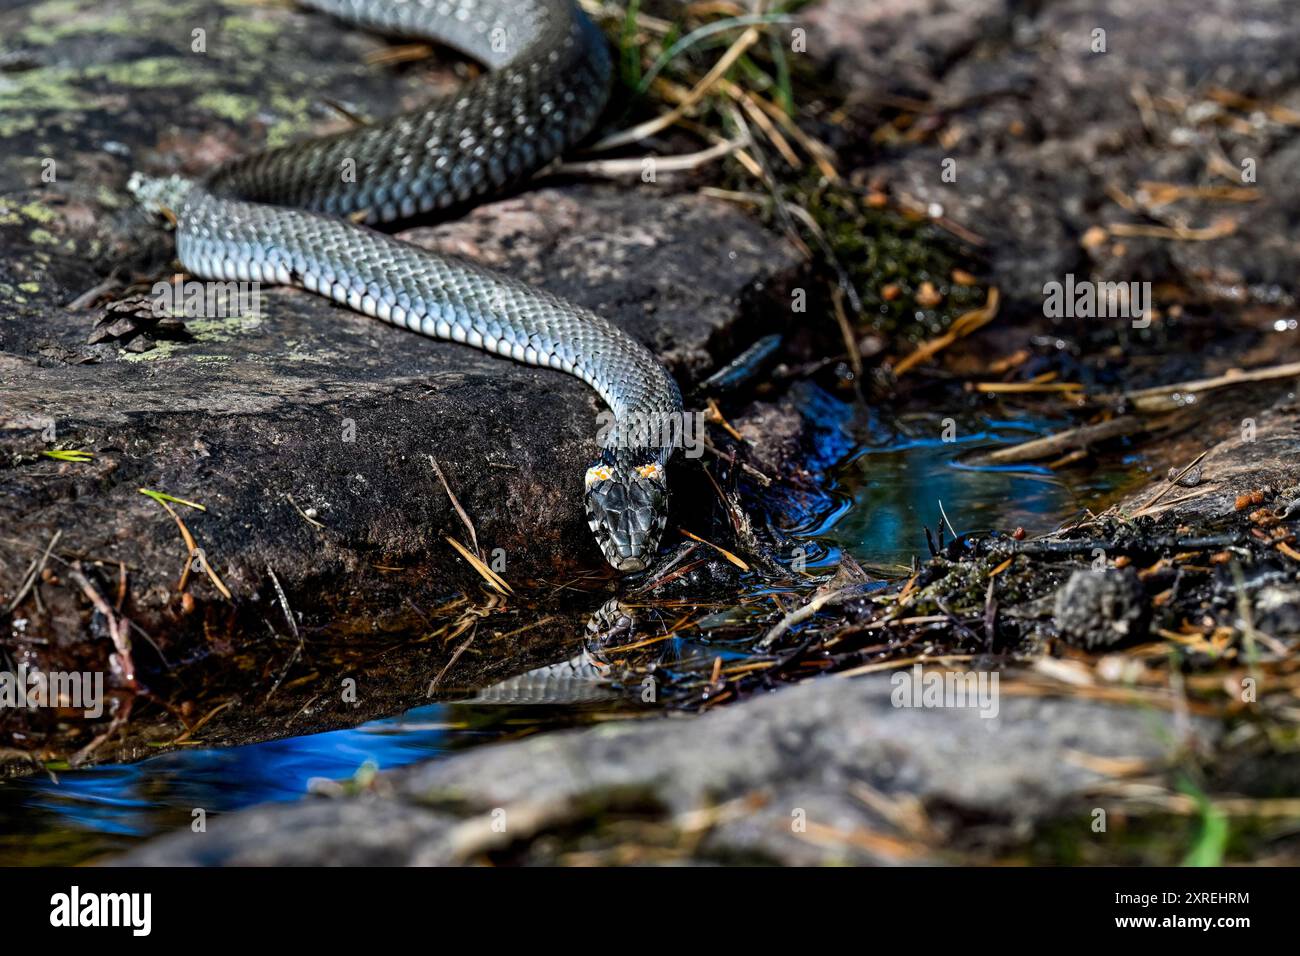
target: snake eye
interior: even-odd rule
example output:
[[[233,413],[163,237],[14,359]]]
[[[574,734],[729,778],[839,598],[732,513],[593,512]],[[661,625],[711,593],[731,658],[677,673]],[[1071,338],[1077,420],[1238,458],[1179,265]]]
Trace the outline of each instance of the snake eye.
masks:
[[[663,467],[658,463],[651,463],[644,465],[638,466],[636,470],[643,477],[652,480],[661,481],[663,477]]]
[[[609,467],[602,465],[594,465],[587,470],[585,477],[585,487],[589,490],[598,482],[610,480],[612,473]]]

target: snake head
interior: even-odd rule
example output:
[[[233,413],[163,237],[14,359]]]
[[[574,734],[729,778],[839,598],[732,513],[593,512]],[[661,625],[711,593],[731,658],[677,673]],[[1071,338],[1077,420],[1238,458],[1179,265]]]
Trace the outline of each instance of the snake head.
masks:
[[[126,187],[141,207],[150,214],[158,215],[170,210],[172,222],[195,183],[184,177],[174,175],[158,177],[149,176],[137,171],[132,174]]]
[[[650,453],[632,457],[617,455],[607,451],[586,473],[585,505],[589,524],[606,560],[617,570],[627,572],[643,570],[652,562],[667,520],[667,491],[665,470],[658,457]]]

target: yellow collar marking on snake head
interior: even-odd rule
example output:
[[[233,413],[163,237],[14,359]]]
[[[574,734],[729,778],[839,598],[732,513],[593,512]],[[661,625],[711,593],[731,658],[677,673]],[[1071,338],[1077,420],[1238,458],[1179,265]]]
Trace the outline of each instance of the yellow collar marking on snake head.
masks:
[[[604,465],[594,465],[587,470],[585,477],[585,487],[589,489],[598,482],[608,480],[613,476],[610,468]]]

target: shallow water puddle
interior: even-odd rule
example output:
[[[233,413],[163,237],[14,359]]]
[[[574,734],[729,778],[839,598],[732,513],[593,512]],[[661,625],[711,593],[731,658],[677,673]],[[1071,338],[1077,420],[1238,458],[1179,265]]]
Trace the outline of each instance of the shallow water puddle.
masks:
[[[145,838],[165,831],[192,827],[195,808],[202,808],[208,819],[256,804],[295,800],[326,783],[360,777],[371,768],[391,770],[481,743],[538,731],[579,725],[632,710],[615,701],[581,702],[560,705],[506,706],[487,704],[435,703],[358,727],[228,748],[193,748],[161,754],[133,764],[117,764],[0,782],[0,865],[70,865],[127,848]]]
[[[1035,420],[999,421],[970,422],[973,430],[961,427],[953,440],[901,435],[878,446],[863,449],[833,473],[838,507],[819,524],[799,531],[832,549],[819,563],[833,565],[845,549],[861,562],[882,569],[908,569],[913,556],[928,557],[925,528],[935,532],[945,521],[957,535],[992,529],[1012,533],[1020,526],[1028,536],[1049,532],[1083,509],[1104,510],[1134,478],[1135,470],[1131,462],[1063,475],[1037,465],[975,466],[962,463],[976,452],[1037,437],[1060,427],[1060,423]],[[942,426],[937,423],[930,434],[938,434]]]

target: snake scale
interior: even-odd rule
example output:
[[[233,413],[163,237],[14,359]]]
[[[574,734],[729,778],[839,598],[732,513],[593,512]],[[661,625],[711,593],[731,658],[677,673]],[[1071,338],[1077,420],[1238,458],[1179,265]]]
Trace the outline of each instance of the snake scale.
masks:
[[[666,467],[674,449],[656,424],[681,415],[682,400],[675,382],[654,354],[603,318],[520,281],[458,258],[426,251],[364,226],[403,219],[483,199],[521,183],[591,131],[608,98],[611,64],[604,37],[572,0],[303,0],[306,6],[390,35],[429,39],[460,50],[490,69],[452,95],[373,124],[231,160],[200,179],[134,175],[129,188],[149,210],[169,210],[175,218],[177,255],[185,269],[202,278],[295,285],[397,326],[576,376],[594,388],[614,414],[599,459],[586,471],[584,501],[588,522],[605,559],[620,571],[642,570],[652,561],[667,521]]]

